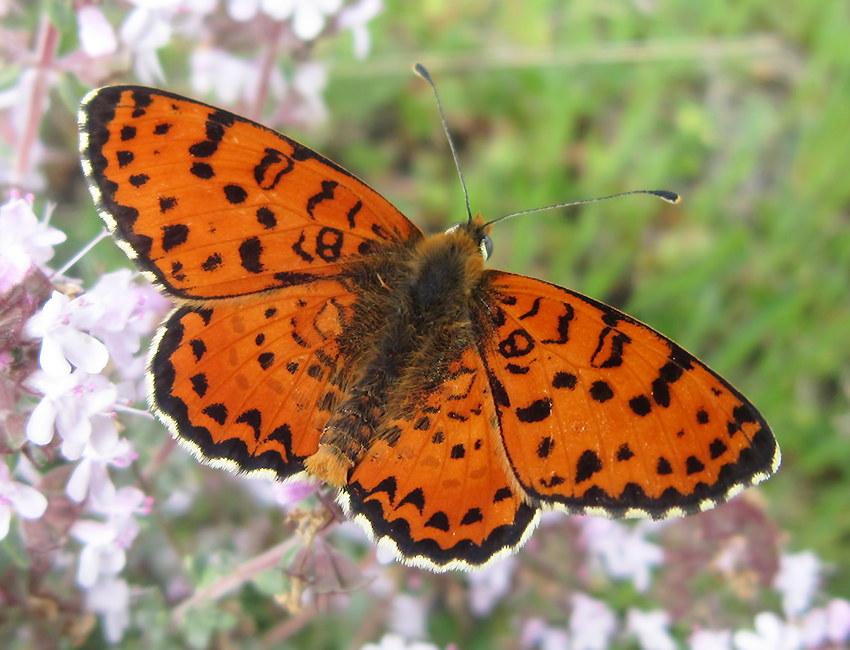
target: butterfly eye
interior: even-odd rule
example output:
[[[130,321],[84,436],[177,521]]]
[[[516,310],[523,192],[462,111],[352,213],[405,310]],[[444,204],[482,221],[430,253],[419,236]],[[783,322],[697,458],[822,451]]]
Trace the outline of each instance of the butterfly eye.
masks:
[[[493,252],[493,243],[491,238],[489,235],[485,234],[480,242],[479,247],[481,254],[485,261],[489,259]]]

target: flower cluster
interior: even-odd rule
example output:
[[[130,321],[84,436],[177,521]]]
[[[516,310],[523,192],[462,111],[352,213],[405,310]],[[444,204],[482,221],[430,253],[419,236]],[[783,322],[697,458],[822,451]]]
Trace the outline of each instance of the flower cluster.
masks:
[[[129,268],[105,274],[90,288],[66,274],[82,253],[56,272],[46,265],[67,235],[49,224],[52,206],[41,220],[33,212],[34,198],[13,192],[0,208],[0,366],[0,432],[5,434],[0,449],[0,542],[20,537],[29,548],[52,548],[57,568],[67,563],[69,549],[75,551],[76,581],[88,610],[100,615],[105,638],[113,644],[122,638],[129,624],[133,590],[124,575],[133,544],[153,503],[139,468],[129,472],[138,459],[131,428],[125,432],[119,413],[137,420],[151,415],[132,406],[145,398],[146,342],[171,305]],[[128,64],[139,83],[163,84],[168,76],[160,54],[177,41],[188,44],[189,83],[196,94],[227,105],[239,105],[259,118],[266,99],[272,98],[279,113],[271,119],[317,124],[328,116],[322,95],[328,77],[323,63],[303,53],[287,72],[265,53],[302,52],[319,38],[350,34],[355,56],[363,59],[370,49],[368,23],[383,10],[382,0],[341,0],[269,2],[254,0],[131,0],[124,4],[76,3],[73,10],[79,50],[57,58],[57,42],[70,35],[51,20],[42,20],[37,39],[20,30],[3,33],[21,41],[7,51],[26,52],[28,40],[38,43],[39,51],[16,62],[21,75],[0,94],[0,125],[11,159],[0,153],[0,176],[6,185],[44,189],[40,167],[46,152],[38,138],[40,121],[50,108],[50,89],[69,73],[88,86],[100,85]],[[286,507],[316,490],[314,485],[291,484],[266,497]],[[261,45],[254,52],[225,46],[234,27]],[[173,510],[183,491],[177,490],[162,507]],[[0,588],[0,602],[7,602],[10,595]]]
[[[85,515],[70,526],[69,534],[83,545],[78,561],[77,584],[87,591],[92,610],[103,614],[107,638],[118,641],[128,623],[128,585],[118,576],[125,564],[125,553],[139,529],[135,518],[148,512],[151,500],[137,487],[115,488],[109,469],[126,469],[137,458],[131,442],[120,434],[115,412],[138,400],[138,383],[145,367],[140,341],[149,335],[167,303],[149,286],[135,285],[129,269],[105,275],[91,290],[71,298],[55,289],[37,311],[35,296],[14,290],[28,274],[54,274],[45,264],[52,256],[52,245],[64,241],[65,235],[36,218],[30,201],[16,196],[0,208],[4,247],[0,254],[0,265],[4,270],[4,312],[32,313],[19,330],[19,340],[6,340],[7,372],[24,377],[14,388],[41,397],[28,416],[24,430],[26,442],[45,449],[46,458],[56,449],[66,462],[75,463],[63,490],[69,502],[82,505]],[[48,510],[48,500],[37,488],[11,479],[8,467],[0,463],[0,540],[9,533],[10,508],[25,519],[40,519]],[[37,346],[37,367],[28,372],[26,357],[20,352]],[[34,483],[41,478],[31,463],[17,472]],[[123,379],[118,385],[109,378],[118,375]]]

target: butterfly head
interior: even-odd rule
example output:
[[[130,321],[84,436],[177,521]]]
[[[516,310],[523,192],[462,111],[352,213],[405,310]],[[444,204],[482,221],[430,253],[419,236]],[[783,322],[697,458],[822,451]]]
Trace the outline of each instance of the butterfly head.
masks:
[[[446,235],[463,232],[469,236],[475,243],[482,257],[486,262],[493,253],[493,243],[491,237],[489,236],[490,224],[484,222],[483,218],[479,214],[465,222],[460,222],[453,225],[445,231]]]

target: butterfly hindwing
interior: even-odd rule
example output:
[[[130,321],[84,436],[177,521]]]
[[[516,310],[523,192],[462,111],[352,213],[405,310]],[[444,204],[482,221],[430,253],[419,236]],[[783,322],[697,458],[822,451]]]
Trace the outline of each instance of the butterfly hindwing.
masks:
[[[459,361],[451,366],[452,376],[407,418],[391,420],[353,472],[342,500],[349,512],[376,540],[387,539],[406,562],[438,570],[478,566],[521,545],[536,525],[538,510],[527,504],[507,470],[492,398],[480,357],[469,347]]]
[[[705,510],[769,476],[779,465],[779,450],[765,420],[741,394],[694,357],[657,332],[614,309],[569,290],[526,277],[489,270],[488,303],[493,322],[493,337],[481,345],[496,399],[505,449],[513,474],[531,499],[573,512],[603,513],[612,516],[649,516],[660,518]]]
[[[422,238],[421,231],[376,192],[332,162],[299,143],[245,118],[169,92],[136,86],[115,86],[93,91],[83,101],[80,113],[81,148],[84,168],[96,205],[117,241],[147,275],[176,298],[203,299],[239,296],[308,282],[337,273],[340,262],[369,251],[383,243]]]
[[[340,357],[337,340],[348,316],[354,297],[335,281],[323,281],[300,287],[294,287],[240,301],[196,307],[178,307],[162,326],[155,340],[150,363],[149,379],[151,407],[172,433],[206,461],[248,472],[268,469],[279,479],[302,472],[304,459],[317,451],[320,434],[338,398],[346,360]]]

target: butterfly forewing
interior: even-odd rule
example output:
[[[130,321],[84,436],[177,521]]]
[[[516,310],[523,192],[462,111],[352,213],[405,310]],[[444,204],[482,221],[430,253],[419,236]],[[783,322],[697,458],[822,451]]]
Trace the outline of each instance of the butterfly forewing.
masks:
[[[704,510],[770,475],[779,465],[779,452],[769,428],[754,407],[730,385],[673,342],[617,310],[560,287],[514,274],[489,271],[489,298],[495,336],[481,345],[497,404],[506,454],[520,485],[533,500],[575,512],[603,512],[612,516],[650,516],[658,518]]]
[[[92,92],[83,102],[80,118],[84,168],[97,206],[114,236],[144,272],[176,298],[201,299],[240,296],[308,282],[337,273],[339,262],[368,252],[386,242],[418,239],[422,233],[380,195],[333,163],[300,144],[265,127],[222,110],[163,91],[133,86],[116,86]]]

